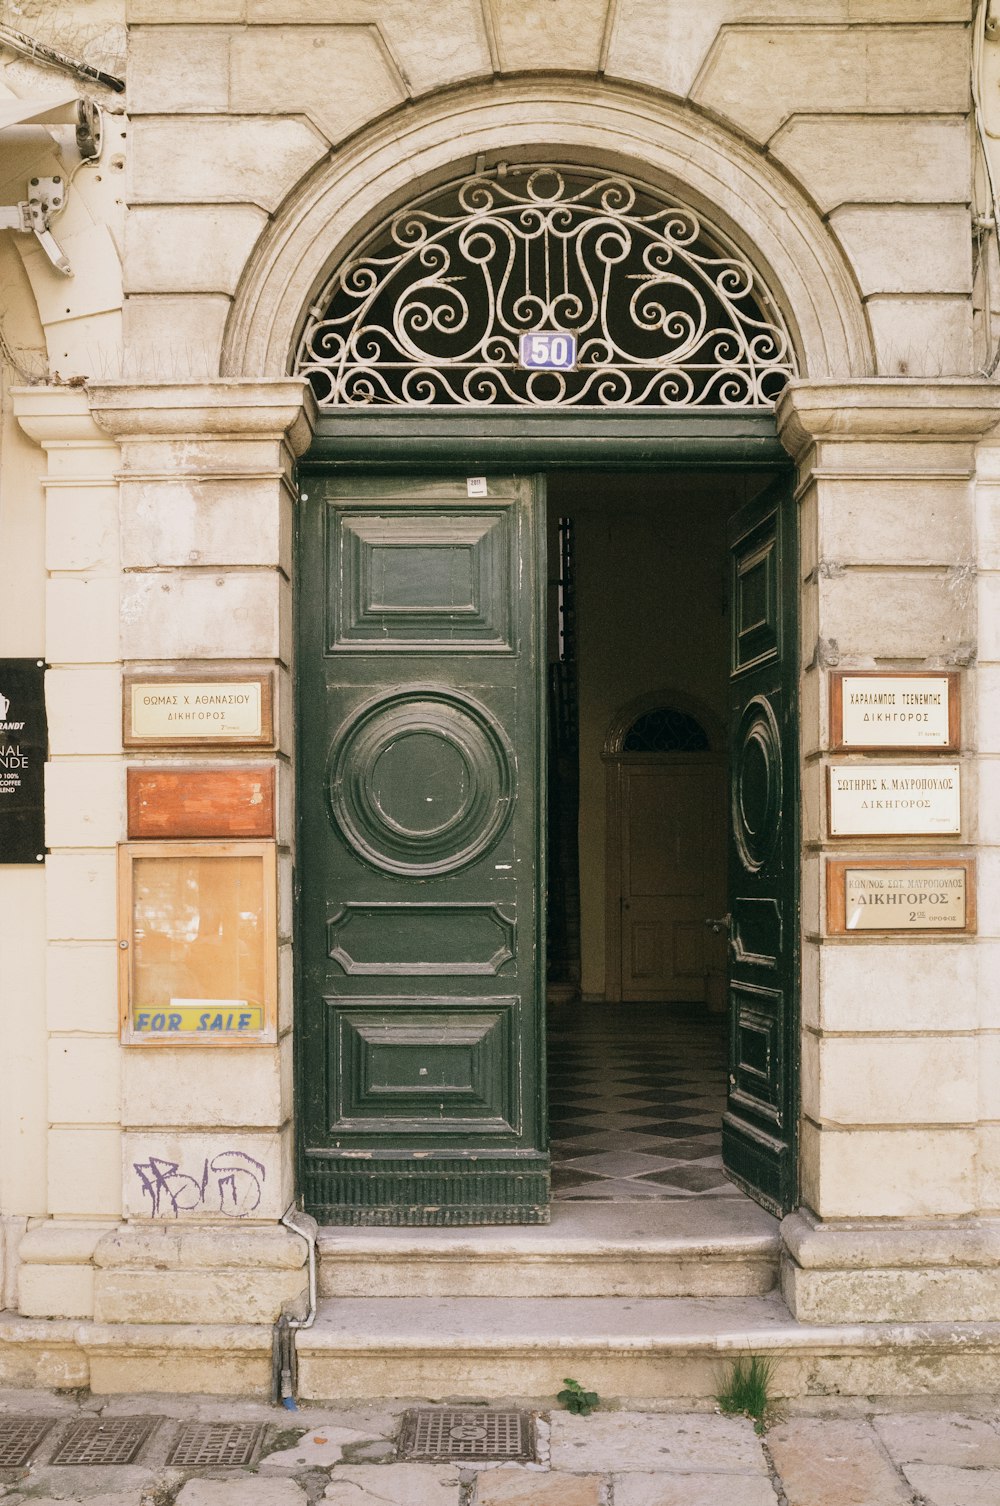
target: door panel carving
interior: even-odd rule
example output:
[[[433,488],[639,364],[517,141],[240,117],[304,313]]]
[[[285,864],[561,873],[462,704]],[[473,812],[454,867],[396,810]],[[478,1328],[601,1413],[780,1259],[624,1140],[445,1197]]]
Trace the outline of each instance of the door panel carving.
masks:
[[[458,509],[414,517],[411,511],[386,509],[376,515],[335,510],[329,518],[328,621],[328,651],[397,652],[484,650],[511,651],[513,555],[516,515],[509,506],[476,513]]]
[[[345,840],[365,861],[391,872],[416,876],[451,872],[477,859],[493,845],[509,818],[514,797],[515,769],[512,749],[501,727],[485,708],[470,699],[425,686],[412,686],[394,695],[373,701],[335,733],[329,756],[328,788],[332,818]]]
[[[732,924],[730,955],[730,1047],[728,1104],[723,1123],[723,1159],[731,1177],[773,1213],[787,1212],[796,1202],[798,991],[798,871],[796,675],[797,563],[794,504],[787,481],[782,480],[734,515],[729,529],[733,625],[730,687],[731,761],[729,899]]]
[[[543,1085],[544,872],[543,685],[539,652],[544,553],[541,483],[490,476],[483,500],[469,498],[464,480],[322,477],[310,484],[300,547],[300,883],[302,1178],[308,1208],[327,1223],[416,1224],[543,1222],[549,1216]]]

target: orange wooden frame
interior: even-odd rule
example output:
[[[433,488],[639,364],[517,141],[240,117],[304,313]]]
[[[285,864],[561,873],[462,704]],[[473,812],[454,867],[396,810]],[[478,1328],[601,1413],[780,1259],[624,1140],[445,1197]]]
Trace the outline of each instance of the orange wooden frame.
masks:
[[[961,676],[959,670],[881,670],[837,670],[830,673],[830,750],[834,752],[874,752],[886,754],[898,751],[924,754],[958,752],[961,747]],[[860,679],[941,679],[947,682],[948,706],[948,742],[941,744],[913,743],[845,744],[843,737],[843,682],[845,678]]]
[[[121,1041],[126,1045],[148,1047],[204,1047],[273,1045],[276,1041],[278,968],[277,949],[277,868],[276,845],[273,841],[195,842],[166,841],[121,843],[118,850],[119,879],[118,890],[119,1004]],[[261,1029],[243,1032],[220,1030],[218,1034],[164,1027],[140,1032],[135,1029],[136,1014],[142,1010],[141,986],[136,975],[138,950],[135,923],[135,865],[146,858],[181,864],[193,859],[224,860],[258,859],[261,867],[260,908],[256,937],[261,999],[246,1008],[261,1008]],[[191,996],[165,1004],[148,1003],[147,1012],[171,1017],[184,1002],[185,1008],[202,1005],[205,1012],[239,1012],[233,1000],[197,995],[198,968],[206,969],[193,955],[193,943],[187,955],[172,958],[168,966],[185,975],[185,987],[191,987]],[[211,914],[219,915],[221,907],[218,893],[210,897]],[[183,954],[184,940],[176,941],[176,949]],[[237,944],[246,947],[245,936]]]
[[[873,859],[869,857],[826,859],[826,930],[828,935],[857,937],[914,936],[924,941],[931,936],[952,937],[975,934],[977,918],[976,893],[976,863],[974,858],[948,855],[911,857],[901,852],[898,857]],[[846,874],[848,870],[887,871],[923,869],[963,871],[966,876],[966,911],[964,927],[933,927],[919,928],[897,927],[849,929],[846,923]]]

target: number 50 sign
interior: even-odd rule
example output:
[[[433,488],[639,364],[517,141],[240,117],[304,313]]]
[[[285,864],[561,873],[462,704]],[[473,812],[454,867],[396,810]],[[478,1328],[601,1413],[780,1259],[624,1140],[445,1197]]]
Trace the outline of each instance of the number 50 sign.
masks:
[[[519,360],[522,367],[533,369],[552,370],[572,370],[576,362],[576,335],[564,332],[535,332],[520,335]]]

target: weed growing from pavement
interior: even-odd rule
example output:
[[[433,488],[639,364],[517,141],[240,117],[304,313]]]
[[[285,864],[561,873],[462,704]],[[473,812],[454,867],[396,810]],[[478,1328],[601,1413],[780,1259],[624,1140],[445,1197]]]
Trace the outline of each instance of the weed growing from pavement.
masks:
[[[770,1360],[753,1354],[733,1360],[729,1376],[716,1398],[721,1411],[725,1414],[746,1416],[753,1420],[756,1433],[762,1434],[766,1429],[772,1405],[770,1387],[773,1366]]]
[[[564,1389],[557,1394],[557,1399],[566,1409],[572,1413],[585,1416],[590,1414],[600,1403],[600,1398],[597,1392],[585,1390],[579,1382],[571,1378],[564,1378]]]

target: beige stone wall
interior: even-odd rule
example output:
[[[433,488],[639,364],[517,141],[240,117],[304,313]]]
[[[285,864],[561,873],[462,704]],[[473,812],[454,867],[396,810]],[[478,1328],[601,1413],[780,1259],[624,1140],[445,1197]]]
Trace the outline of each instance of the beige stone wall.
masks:
[[[995,1050],[989,992],[981,992],[995,933],[989,854],[982,851],[980,938],[880,940],[826,936],[824,865],[826,857],[928,850],[917,838],[831,843],[826,824],[824,785],[829,754],[829,670],[834,667],[961,667],[964,685],[962,834],[951,849],[970,853],[991,828],[990,801],[977,782],[983,668],[976,665],[976,641],[988,655],[992,613],[977,614],[975,444],[997,421],[996,394],[987,384],[864,384],[800,389],[779,404],[785,439],[799,456],[803,594],[801,625],[804,861],[803,914],[802,1200],[825,1218],[919,1218],[995,1211],[995,1193],[983,1166],[980,1119],[991,1119],[994,1108],[983,1098],[983,1067]]]
[[[48,785],[50,863],[0,909],[4,924],[40,942],[18,954],[17,981],[33,1010],[0,1005],[0,1042],[23,1067],[14,1096],[0,1095],[0,1212],[15,1219],[52,1215],[25,1246],[24,1311],[71,1316],[135,1312],[155,1249],[101,1242],[124,1215],[140,1226],[150,1212],[133,1166],[150,1153],[202,1162],[226,1141],[267,1162],[270,1221],[290,1198],[291,485],[299,399],[282,384],[301,312],[334,259],[385,211],[460,169],[540,152],[635,167],[689,200],[747,250],[785,305],[808,378],[927,378],[906,429],[880,413],[880,390],[841,390],[829,421],[801,413],[789,440],[802,464],[805,895],[803,1105],[804,1198],[825,1219],[956,1217],[1000,1211],[1000,1111],[992,1066],[999,1049],[991,981],[999,937],[1000,842],[991,817],[998,563],[993,554],[996,454],[984,449],[976,492],[974,443],[990,426],[991,392],[977,392],[959,426],[944,423],[949,377],[974,377],[994,336],[984,317],[998,295],[973,259],[971,196],[982,213],[985,182],[969,119],[971,0],[445,0],[432,7],[385,0],[130,0],[129,124],[114,116],[102,164],[77,175],[61,234],[78,275],[67,284],[19,237],[0,265],[12,295],[30,291],[39,318],[23,336],[62,378],[89,377],[90,395],[53,386],[17,399],[30,450],[5,427],[2,488],[19,487],[17,507],[0,511],[0,546],[17,549],[16,594],[0,601],[4,642],[48,656],[52,754]],[[120,666],[160,660],[258,660],[281,679],[282,1042],[256,1055],[121,1052],[116,1041],[114,846],[124,833]],[[823,935],[821,779],[827,749],[826,670],[851,664],[961,663],[966,684],[964,848],[980,847],[980,941],[906,944],[832,943]],[[3,156],[9,203],[25,173],[65,167],[70,146],[49,133]],[[113,17],[112,0],[74,0],[82,20]],[[178,1244],[175,1264],[208,1258]]]
[[[107,586],[96,584],[117,568],[117,490],[95,452],[80,441],[81,429],[94,438],[82,392],[57,393],[57,404],[71,417],[54,458],[47,455],[41,435],[18,423],[19,389],[28,383],[85,377],[120,364],[121,308],[120,244],[125,131],[122,116],[106,118],[101,161],[82,167],[72,126],[25,126],[4,132],[0,148],[4,204],[26,199],[31,177],[59,175],[71,184],[65,210],[52,228],[76,275],[67,279],[53,268],[32,235],[0,233],[0,321],[4,338],[0,442],[0,655],[43,657],[57,667],[49,677],[51,840],[62,850],[43,868],[0,867],[0,954],[4,959],[0,1006],[0,1049],[4,1078],[0,1101],[0,1307],[17,1304],[19,1249],[26,1223],[76,1202],[90,1215],[108,1202],[118,1215],[119,1150],[102,1167],[99,1130],[119,1119],[113,969],[96,967],[93,937],[77,931],[72,915],[86,910],[78,894],[66,904],[64,855],[87,862],[95,841],[114,842],[114,826],[96,839],[103,815],[95,809],[93,824],[67,819],[74,804],[107,794],[109,771],[96,768],[93,755],[105,755],[97,679],[83,675],[75,701],[62,695],[77,669],[118,661],[116,602],[90,616],[94,595],[107,602]],[[124,6],[115,0],[85,0],[62,18],[61,32],[103,66],[124,49]],[[0,51],[0,97],[46,97],[71,92],[74,83],[28,56]],[[78,1085],[94,1073],[94,1104],[81,1107]],[[113,909],[103,932],[112,948]],[[45,21],[24,11],[24,28]],[[114,108],[110,91],[93,90]],[[111,752],[117,745],[112,718]]]
[[[970,0],[768,0],[725,0],[697,7],[675,0],[453,0],[429,9],[388,0],[359,0],[335,12],[313,0],[212,0],[204,4],[131,0],[130,107],[132,122],[126,285],[131,357],[175,376],[214,369],[235,288],[268,219],[331,161],[344,157],[372,124],[454,86],[490,85],[511,75],[572,72],[609,88],[640,88],[683,103],[692,124],[717,122],[734,144],[758,155],[816,205],[863,298],[880,373],[911,375],[963,374],[973,369],[972,267],[969,204],[974,158],[970,129]],[[447,137],[454,161],[464,161],[478,146],[465,128]],[[477,125],[486,126],[482,94]],[[335,60],[337,88],[327,86]],[[631,149],[642,161],[641,139]]]
[[[88,1260],[100,1231],[99,1220],[115,1221],[121,1210],[121,1106],[116,989],[116,939],[115,845],[124,834],[124,771],[121,759],[117,446],[94,425],[83,389],[47,387],[17,389],[13,407],[24,434],[34,441],[46,465],[33,502],[45,519],[45,625],[46,692],[51,756],[46,769],[46,842],[50,850],[44,873],[44,912],[37,930],[39,983],[30,1005],[38,1034],[29,1064],[43,1084],[44,1163],[30,1212],[74,1224],[81,1220],[99,1225],[67,1236],[77,1264]],[[62,1270],[40,1299],[23,1267],[20,1285],[21,1310],[82,1317],[91,1313],[89,1272]]]
[[[14,1300],[13,1269],[17,1238],[27,1218],[45,1212],[46,1144],[45,1022],[41,1003],[45,985],[45,876],[42,870],[0,867],[0,955],[4,960],[0,1002],[0,1054],[5,1082],[0,1097],[0,1309]],[[20,430],[11,410],[10,387],[19,377],[11,367],[4,369],[0,427],[0,654],[13,657],[44,656],[45,522],[39,483],[41,456]],[[8,236],[0,245],[0,315],[7,338],[25,372],[37,367],[44,355],[44,335],[36,315],[21,260]]]

